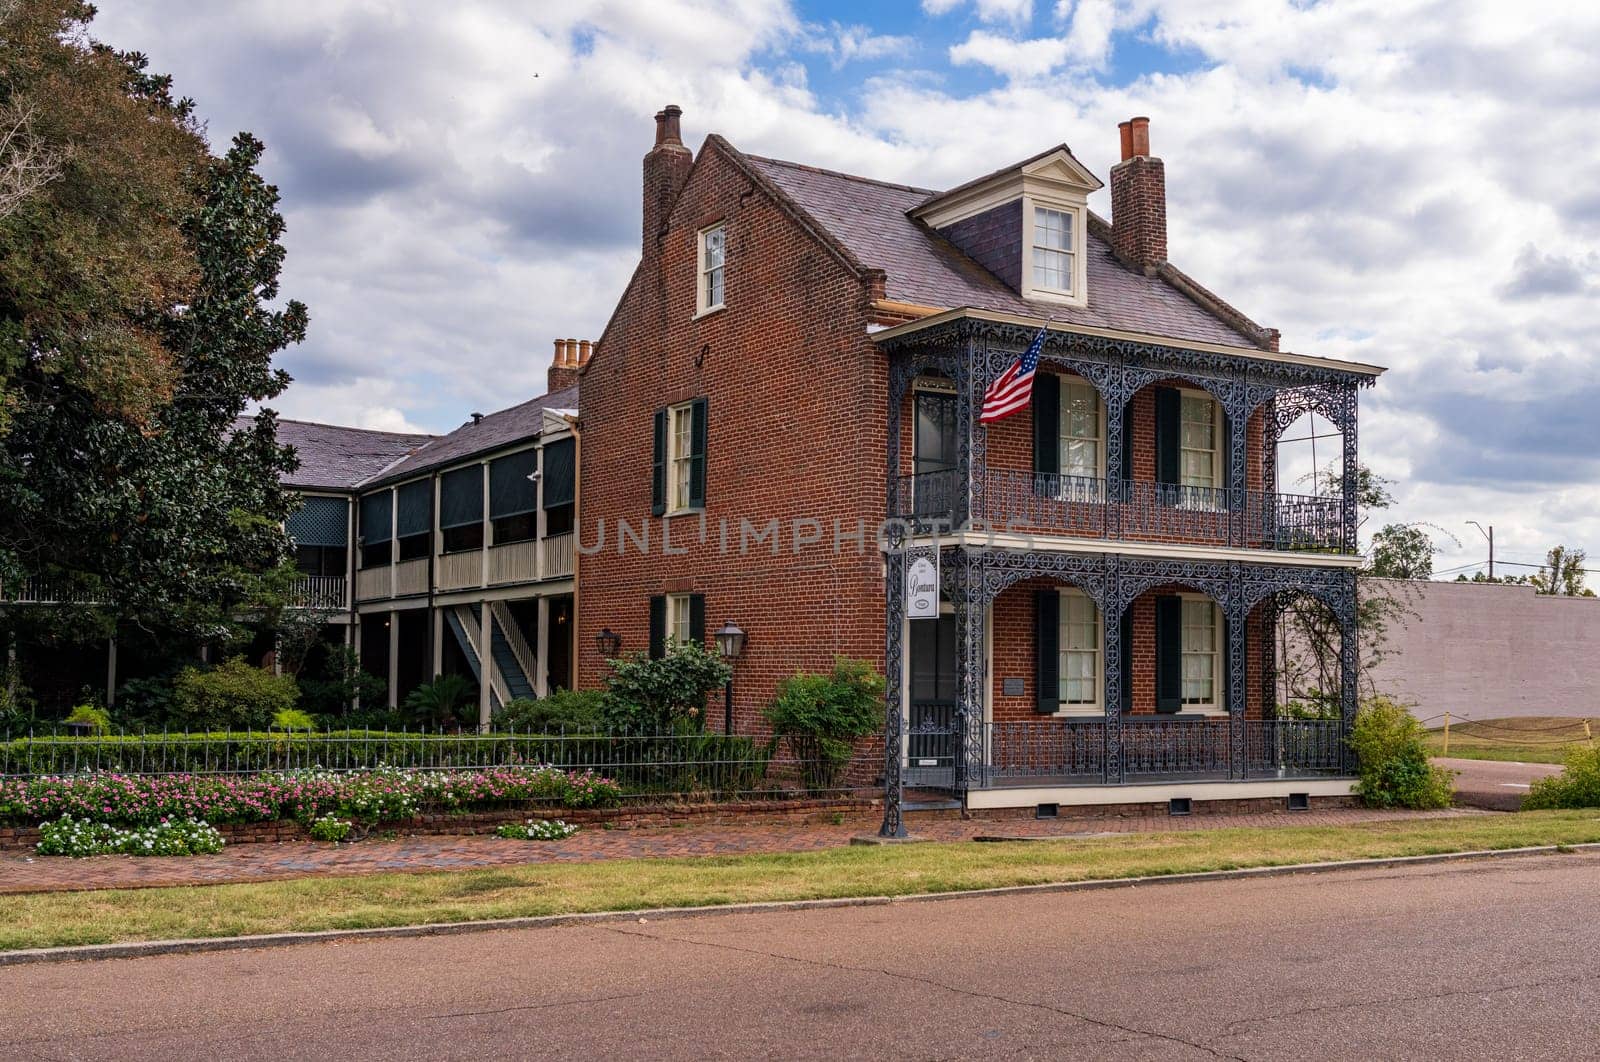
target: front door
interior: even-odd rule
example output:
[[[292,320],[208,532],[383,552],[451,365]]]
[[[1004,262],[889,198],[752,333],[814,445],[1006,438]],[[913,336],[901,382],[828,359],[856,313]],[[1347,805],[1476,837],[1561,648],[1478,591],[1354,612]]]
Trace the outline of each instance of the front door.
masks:
[[[943,614],[938,619],[910,619],[910,698],[907,731],[907,760],[906,783],[911,786],[949,788],[954,786],[956,737],[955,728],[959,684],[956,663],[956,633],[954,615]]]

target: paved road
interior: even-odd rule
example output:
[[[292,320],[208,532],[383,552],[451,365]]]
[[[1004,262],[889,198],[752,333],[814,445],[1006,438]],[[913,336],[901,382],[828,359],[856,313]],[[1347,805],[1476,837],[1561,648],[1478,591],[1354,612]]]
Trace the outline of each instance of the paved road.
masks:
[[[1574,854],[1467,864],[800,912],[783,912],[186,956],[0,969],[0,1058],[147,1059],[764,1058],[1079,1058],[1114,1059],[1593,1058],[1600,1033],[1600,933],[1595,920],[1600,856]]]
[[[1434,757],[1434,763],[1457,772],[1456,783],[1458,805],[1510,811],[1519,809],[1531,782],[1537,778],[1560,773],[1563,768],[1557,764],[1531,763]]]

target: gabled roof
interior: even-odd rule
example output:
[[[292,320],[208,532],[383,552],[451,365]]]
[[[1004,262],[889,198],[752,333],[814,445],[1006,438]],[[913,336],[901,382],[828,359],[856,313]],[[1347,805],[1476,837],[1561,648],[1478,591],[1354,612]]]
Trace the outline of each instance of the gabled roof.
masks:
[[[1058,322],[1149,334],[1173,339],[1241,346],[1260,346],[1260,332],[1235,311],[1238,328],[1160,275],[1150,276],[1124,266],[1113,254],[1103,220],[1091,218],[1087,254],[1087,306],[1081,307],[1029,301],[934,231],[914,220],[909,213],[941,193],[928,189],[884,182],[776,159],[741,154],[742,160],[864,267],[885,272],[885,297],[890,301],[943,309],[962,307],[1054,319]],[[1053,147],[1022,166],[1061,149]]]
[[[412,477],[445,465],[480,455],[538,437],[544,429],[546,411],[577,409],[578,389],[576,385],[543,395],[507,409],[485,415],[478,423],[467,422],[448,434],[433,439],[406,458],[360,485],[365,487]]]
[[[283,478],[286,485],[302,489],[351,490],[435,438],[431,435],[399,433],[284,419],[278,421],[277,438],[279,444],[293,447],[299,462],[299,469]]]

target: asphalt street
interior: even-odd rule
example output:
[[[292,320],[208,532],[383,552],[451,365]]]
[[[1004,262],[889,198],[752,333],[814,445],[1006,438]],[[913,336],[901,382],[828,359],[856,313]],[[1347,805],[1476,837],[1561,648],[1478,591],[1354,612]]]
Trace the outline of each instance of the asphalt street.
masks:
[[[1558,764],[1532,763],[1434,757],[1433,762],[1456,772],[1456,805],[1515,812],[1520,807],[1532,782],[1539,778],[1560,773],[1563,768]]]
[[[45,1059],[870,1058],[1316,1059],[1589,1058],[1600,1041],[1600,933],[1596,927],[1600,855],[1573,854],[1270,878],[796,912],[775,912],[81,963],[0,968],[0,1057]]]

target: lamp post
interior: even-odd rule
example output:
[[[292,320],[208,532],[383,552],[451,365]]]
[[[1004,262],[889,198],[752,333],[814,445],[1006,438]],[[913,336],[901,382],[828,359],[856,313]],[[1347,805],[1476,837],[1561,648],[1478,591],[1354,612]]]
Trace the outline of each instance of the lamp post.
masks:
[[[725,686],[725,734],[732,734],[734,726],[732,664],[742,653],[746,639],[746,632],[740,628],[730,620],[714,633],[719,653],[729,663],[730,671]]]
[[[620,652],[622,641],[620,636],[606,627],[596,635],[596,645],[602,659],[609,661],[616,658]]]

